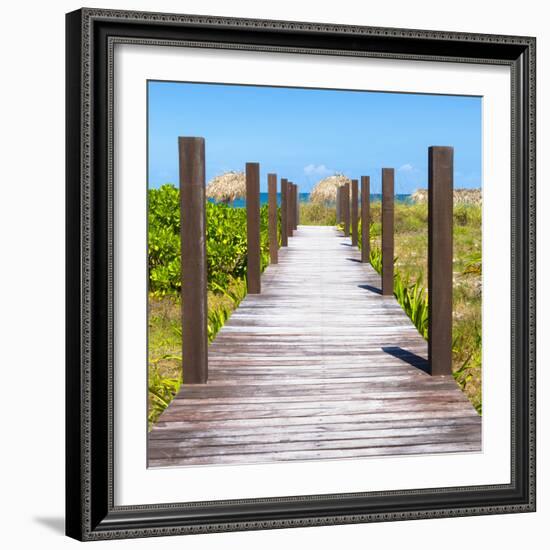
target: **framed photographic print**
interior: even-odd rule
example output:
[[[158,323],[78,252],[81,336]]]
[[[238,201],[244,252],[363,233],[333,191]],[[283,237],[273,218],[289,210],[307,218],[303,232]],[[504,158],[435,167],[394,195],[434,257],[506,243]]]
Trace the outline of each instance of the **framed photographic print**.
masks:
[[[183,15],[84,9],[67,14],[67,535],[88,540],[534,511],[535,499],[535,38]]]

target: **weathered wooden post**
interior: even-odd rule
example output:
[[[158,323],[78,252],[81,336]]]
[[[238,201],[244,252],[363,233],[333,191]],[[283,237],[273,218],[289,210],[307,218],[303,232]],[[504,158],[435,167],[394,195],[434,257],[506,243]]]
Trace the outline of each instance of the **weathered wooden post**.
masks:
[[[431,375],[452,375],[452,303],[453,281],[453,147],[433,146],[429,149],[428,202],[428,270],[429,326],[428,352]]]
[[[344,188],[343,186],[340,186],[340,223],[344,224],[344,197],[345,193]]]
[[[293,205],[293,183],[289,181],[287,184],[287,200],[288,204],[287,211],[287,233],[288,237],[293,237],[293,226],[294,228],[293,219],[293,214],[294,210]]]
[[[352,179],[351,192],[351,228],[352,246],[358,246],[358,179]]]
[[[361,260],[364,264],[370,262],[370,176],[361,176],[361,231],[362,237]]]
[[[336,192],[336,222],[338,225],[341,221],[341,187],[337,187]]]
[[[344,233],[347,238],[350,234],[350,184],[346,183],[343,187],[343,199],[342,203],[343,209],[343,213]]]
[[[382,171],[382,295],[393,295],[394,263],[394,168],[383,168]]]
[[[269,239],[270,261],[273,265],[278,263],[278,220],[277,197],[277,178],[276,174],[268,174],[268,204],[269,226]]]
[[[299,194],[300,196],[299,188],[296,184],[296,207],[295,224],[295,228],[296,230],[300,222],[300,201]]]
[[[292,213],[291,217],[291,221],[293,233],[296,228],[296,186],[293,182],[292,185],[292,196],[291,209]]]
[[[288,186],[287,179],[281,177],[281,246],[288,246]]]
[[[208,378],[207,297],[206,231],[205,194],[205,139],[198,137],[178,137],[179,157],[180,205],[180,212],[182,299],[182,348],[183,382],[187,384],[206,383]]]
[[[260,271],[260,211],[259,188],[259,163],[246,163],[246,198],[247,220],[247,292],[250,294],[258,294],[261,292]]]

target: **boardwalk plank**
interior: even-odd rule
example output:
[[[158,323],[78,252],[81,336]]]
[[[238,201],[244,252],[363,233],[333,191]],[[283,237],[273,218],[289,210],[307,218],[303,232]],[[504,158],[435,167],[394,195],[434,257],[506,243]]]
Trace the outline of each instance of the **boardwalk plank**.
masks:
[[[210,464],[249,464],[274,461],[335,459],[448,452],[475,452],[481,450],[481,419],[450,376],[431,377],[427,373],[427,345],[393,297],[380,295],[380,278],[369,265],[360,263],[360,252],[332,228],[300,226],[286,248],[279,249],[279,263],[268,267],[262,278],[262,294],[247,296],[209,347],[209,384],[184,385],[149,434],[148,454],[150,468]]]

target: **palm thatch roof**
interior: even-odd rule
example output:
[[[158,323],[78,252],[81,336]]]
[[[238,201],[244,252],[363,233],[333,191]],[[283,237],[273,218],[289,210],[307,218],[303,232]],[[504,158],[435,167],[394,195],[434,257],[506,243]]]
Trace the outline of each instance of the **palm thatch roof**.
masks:
[[[464,189],[458,188],[453,190],[453,201],[454,205],[466,204],[467,205],[481,205],[482,199],[482,194],[481,189]],[[427,203],[428,199],[428,189],[417,189],[411,196],[412,201],[416,203]]]
[[[231,171],[215,177],[209,181],[206,187],[206,196],[219,202],[228,203],[232,202],[238,198],[244,198],[246,195],[246,183],[245,174],[242,172]]]
[[[342,174],[335,174],[319,181],[315,186],[310,194],[309,199],[311,202],[324,203],[334,203],[336,200],[337,188],[343,186],[347,183],[351,184],[351,180]]]

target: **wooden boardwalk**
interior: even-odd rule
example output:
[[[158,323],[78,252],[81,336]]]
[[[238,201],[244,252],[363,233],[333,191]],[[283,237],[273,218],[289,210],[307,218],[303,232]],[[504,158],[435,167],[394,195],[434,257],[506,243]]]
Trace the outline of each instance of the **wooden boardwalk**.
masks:
[[[300,226],[286,248],[279,249],[279,263],[268,267],[262,277],[262,294],[247,296],[209,347],[209,377],[207,385],[184,385],[149,434],[148,457],[150,468],[208,464],[240,464],[278,461],[475,451],[481,451],[481,419],[450,376],[426,375],[427,345],[394,298],[380,295],[380,278],[370,265],[360,263],[360,252],[332,227]]]

